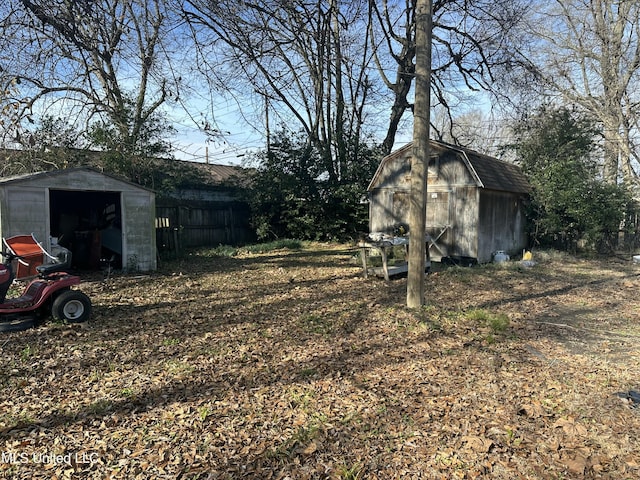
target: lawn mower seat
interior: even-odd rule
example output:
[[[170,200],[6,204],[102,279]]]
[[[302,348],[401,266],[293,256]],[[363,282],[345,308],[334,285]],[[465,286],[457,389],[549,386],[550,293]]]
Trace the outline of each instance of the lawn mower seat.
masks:
[[[60,248],[60,250],[56,256],[51,258],[53,259],[53,263],[38,266],[36,269],[37,272],[42,275],[46,275],[55,272],[66,271],[70,269],[71,265],[72,257],[72,253],[66,249]]]
[[[71,264],[71,252],[61,248],[61,252],[56,256],[50,255],[36,239],[34,235],[18,235],[3,239],[5,246],[13,253],[21,257],[17,262],[16,277],[17,279],[64,270],[69,268]],[[45,264],[45,260],[53,263]]]
[[[16,275],[17,279],[33,276],[37,274],[36,267],[44,263],[44,259],[45,251],[32,234],[30,235],[18,235],[3,239],[6,248],[14,254],[20,257],[17,262]]]

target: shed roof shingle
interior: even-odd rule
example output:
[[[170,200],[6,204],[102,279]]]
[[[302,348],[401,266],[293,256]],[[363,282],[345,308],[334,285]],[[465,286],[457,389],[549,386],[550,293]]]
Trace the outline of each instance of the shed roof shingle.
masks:
[[[525,176],[517,165],[510,163],[467,149],[462,149],[482,182],[482,186],[487,189],[523,193],[529,193],[531,189],[530,185]]]
[[[432,139],[429,144],[433,152],[439,154],[452,151],[461,156],[477,183],[478,187],[494,190],[518,193],[529,193],[532,189],[525,176],[517,165],[500,160],[467,148],[453,145]],[[399,156],[411,154],[412,143],[409,143],[384,158],[368,189],[373,188],[377,178],[384,164]]]

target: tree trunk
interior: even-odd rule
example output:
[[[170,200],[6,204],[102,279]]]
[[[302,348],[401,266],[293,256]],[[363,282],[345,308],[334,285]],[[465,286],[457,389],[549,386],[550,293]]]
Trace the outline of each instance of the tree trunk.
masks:
[[[416,83],[414,117],[413,146],[411,168],[411,185],[409,219],[410,240],[409,247],[407,290],[407,307],[412,308],[417,308],[424,305],[425,263],[426,248],[425,243],[426,224],[427,170],[429,157],[430,101],[431,56],[432,0],[418,0],[416,11]]]
[[[389,126],[385,138],[382,143],[382,150],[384,155],[388,155],[391,151],[393,147],[398,128],[404,114],[410,106],[407,98],[411,88],[414,75],[413,54],[409,54],[399,66],[398,82],[394,86],[394,103],[391,108],[391,112]]]

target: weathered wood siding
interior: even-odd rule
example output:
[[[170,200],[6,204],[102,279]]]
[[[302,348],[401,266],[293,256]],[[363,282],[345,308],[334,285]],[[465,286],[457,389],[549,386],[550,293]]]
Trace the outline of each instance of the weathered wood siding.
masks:
[[[406,223],[408,212],[400,214],[396,217],[393,206],[393,197],[396,192],[392,189],[388,188],[376,189],[371,191],[369,197],[369,230],[372,232],[388,232],[392,231],[396,223]]]
[[[455,219],[452,225],[453,246],[450,253],[451,256],[462,257],[477,258],[478,246],[478,217],[479,205],[478,198],[479,192],[477,186],[463,186],[455,187],[455,196],[453,200],[454,216]]]
[[[502,250],[515,254],[526,245],[526,238],[524,226],[525,219],[522,202],[519,196],[506,192],[501,192],[486,190],[481,190],[480,195],[479,224],[478,223],[479,248],[477,257],[479,262],[492,262],[493,253],[498,250]]]
[[[522,194],[484,188],[478,173],[467,156],[458,150],[440,150],[442,154],[431,159],[428,167],[426,216],[427,232],[436,241],[431,250],[432,259],[438,260],[445,256],[477,259],[480,263],[491,261],[496,250],[505,250],[514,254],[526,245],[524,225],[525,219],[522,209]],[[411,149],[403,148],[383,160],[369,188],[370,210],[370,232],[391,232],[398,226],[407,224],[409,210]],[[496,159],[492,165],[502,174],[502,166]],[[477,163],[486,172],[488,164]],[[477,162],[484,160],[476,158]]]
[[[436,260],[443,256],[455,255],[460,256],[474,256],[477,249],[477,239],[474,234],[477,226],[477,190],[470,175],[465,166],[454,154],[446,153],[431,160],[429,165],[427,181],[427,196],[426,219],[427,232],[433,239],[437,238],[436,246],[431,248],[432,257]],[[408,225],[410,186],[410,155],[404,155],[384,165],[375,188],[370,191],[370,232],[390,232],[400,224]]]

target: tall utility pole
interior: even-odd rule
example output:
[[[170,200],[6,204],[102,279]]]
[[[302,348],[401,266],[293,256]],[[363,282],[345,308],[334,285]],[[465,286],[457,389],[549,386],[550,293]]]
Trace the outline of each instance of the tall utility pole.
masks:
[[[430,152],[429,146],[430,124],[430,96],[432,25],[432,0],[417,0],[416,13],[416,52],[414,117],[413,142],[411,168],[411,186],[409,216],[409,229],[410,233],[409,244],[407,290],[407,307],[416,308],[424,305],[425,267],[426,246],[425,241],[426,227],[427,171]]]

